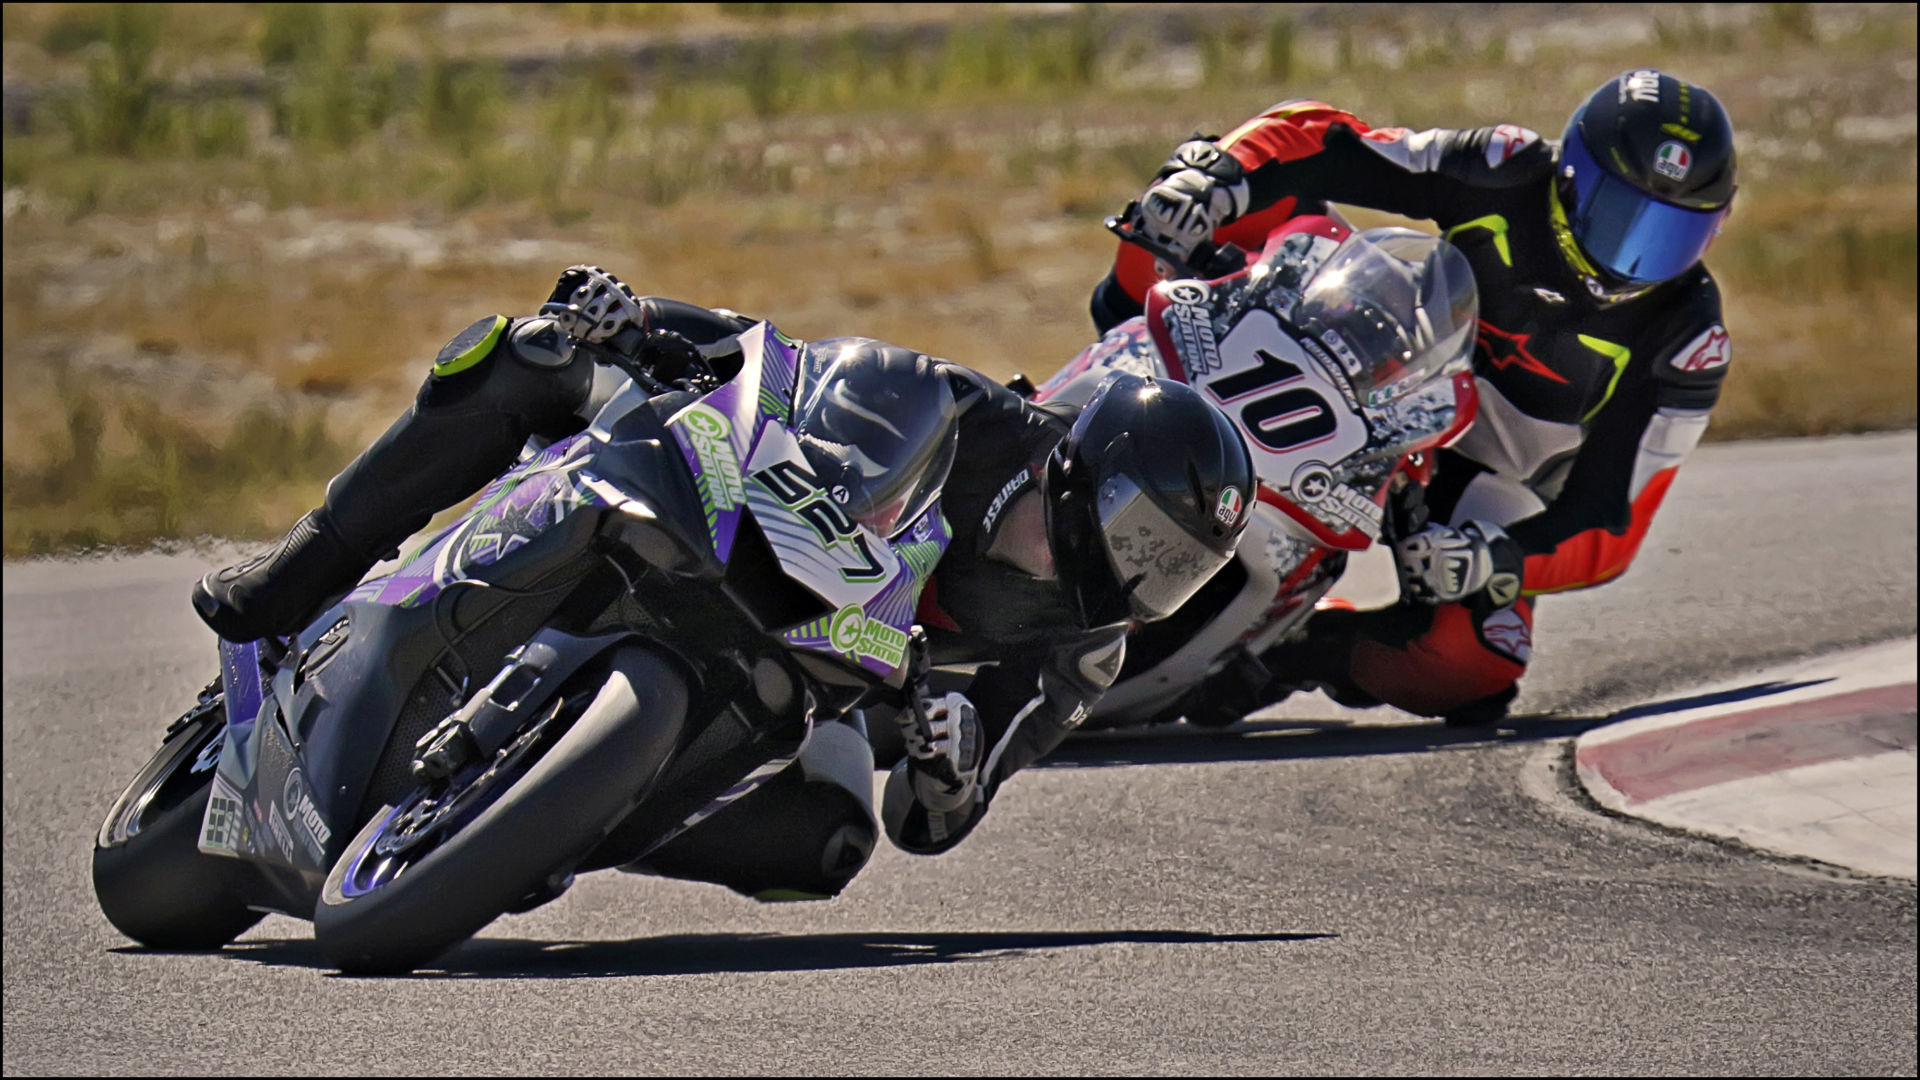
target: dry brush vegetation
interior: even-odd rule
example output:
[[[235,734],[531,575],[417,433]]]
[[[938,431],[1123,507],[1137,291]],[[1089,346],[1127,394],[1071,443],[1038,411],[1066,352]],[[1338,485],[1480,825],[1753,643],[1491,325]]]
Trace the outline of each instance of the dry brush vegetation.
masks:
[[[1737,354],[1713,436],[1812,434],[1912,425],[1915,413],[1915,13],[1909,5],[1502,8],[1469,22],[1415,8],[1355,13],[1329,6],[738,5],[7,5],[5,9],[5,548],[8,556],[176,537],[271,535],[317,498],[326,477],[401,409],[440,342],[482,313],[528,311],[567,263],[597,261],[649,291],[765,315],[798,336],[862,333],[907,343],[998,373],[1051,371],[1090,337],[1085,297],[1113,251],[1098,221],[1128,201],[1172,146],[1195,128],[1219,132],[1284,97],[1318,96],[1382,124],[1466,126],[1512,120],[1555,135],[1583,92],[1628,66],[1660,65],[1715,89],[1740,131],[1742,195],[1708,262],[1723,282]]]

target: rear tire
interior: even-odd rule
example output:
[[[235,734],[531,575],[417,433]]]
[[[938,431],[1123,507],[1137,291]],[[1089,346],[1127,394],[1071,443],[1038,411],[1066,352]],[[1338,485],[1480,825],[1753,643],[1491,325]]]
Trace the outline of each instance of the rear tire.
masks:
[[[538,756],[517,766],[520,775],[500,777],[501,790],[469,820],[445,826],[451,831],[418,857],[375,850],[399,814],[395,807],[382,808],[348,846],[328,876],[314,915],[316,938],[328,961],[347,973],[395,973],[413,970],[469,937],[534,893],[554,888],[649,791],[677,741],[687,708],[687,686],[674,666],[653,652],[630,647],[616,651],[601,682],[562,688],[547,709],[571,710],[566,700],[590,692],[593,699],[557,739],[527,751]]]
[[[214,759],[225,730],[225,708],[214,708],[172,733],[115,803],[96,840],[92,863],[93,884],[102,911],[117,930],[140,944],[157,949],[183,951],[214,950],[226,945],[265,916],[244,906],[239,888],[249,870],[242,861],[200,852],[197,844],[215,770],[206,764],[211,744]]]

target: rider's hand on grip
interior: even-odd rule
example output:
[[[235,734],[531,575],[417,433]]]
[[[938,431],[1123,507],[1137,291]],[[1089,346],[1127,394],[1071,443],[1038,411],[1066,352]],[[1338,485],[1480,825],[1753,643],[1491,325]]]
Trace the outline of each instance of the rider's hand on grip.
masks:
[[[982,730],[976,709],[966,696],[956,691],[936,698],[915,697],[913,707],[898,714],[908,759],[903,763],[910,773],[914,797],[933,812],[946,812],[959,809],[974,799],[982,753]]]
[[[1436,605],[1461,602],[1483,592],[1495,608],[1509,605],[1520,596],[1524,557],[1519,546],[1496,525],[1479,521],[1471,521],[1458,528],[1441,525],[1432,526],[1394,542],[1394,554],[1404,596],[1416,602]]]
[[[1198,246],[1207,242],[1216,229],[1238,218],[1247,208],[1250,191],[1244,173],[1237,161],[1209,141],[1194,138],[1178,147],[1151,186],[1133,206],[1128,224],[1133,230],[1190,262]]]
[[[582,264],[571,267],[562,273],[541,313],[554,318],[562,331],[573,341],[590,345],[605,345],[628,331],[644,332],[647,328],[646,315],[632,289],[615,276],[596,266]]]

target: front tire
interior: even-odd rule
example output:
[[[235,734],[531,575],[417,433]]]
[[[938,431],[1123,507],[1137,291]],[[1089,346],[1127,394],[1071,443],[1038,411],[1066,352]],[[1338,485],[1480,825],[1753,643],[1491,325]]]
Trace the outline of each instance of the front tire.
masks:
[[[530,895],[556,890],[569,873],[648,792],[677,741],[687,711],[687,686],[676,669],[656,653],[630,646],[613,653],[600,681],[563,687],[540,712],[543,723],[565,726],[558,734],[540,733],[530,721],[531,743],[525,757],[493,780],[465,777],[467,787],[489,782],[493,788],[473,796],[476,806],[410,840],[403,832],[409,811],[418,814],[431,789],[418,789],[397,807],[383,808],[356,836],[329,873],[314,916],[316,939],[329,962],[350,973],[409,972],[468,938]],[[443,789],[440,795],[451,803],[461,792]]]
[[[219,949],[262,919],[263,913],[248,909],[239,897],[247,867],[238,860],[201,853],[197,845],[225,726],[225,707],[215,704],[175,729],[111,808],[96,840],[92,863],[93,883],[101,910],[118,931],[145,946],[163,950],[194,951]]]

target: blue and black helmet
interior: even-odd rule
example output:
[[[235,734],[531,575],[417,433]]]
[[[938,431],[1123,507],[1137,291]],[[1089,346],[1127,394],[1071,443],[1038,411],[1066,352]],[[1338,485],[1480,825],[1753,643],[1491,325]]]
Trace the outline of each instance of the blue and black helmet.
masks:
[[[1624,73],[1597,89],[1571,117],[1562,140],[1552,215],[1568,256],[1578,269],[1598,277],[1611,290],[1639,290],[1676,276],[1699,261],[1719,229],[1735,192],[1735,156],[1731,125],[1724,109],[1709,91],[1661,72],[1644,69]]]

